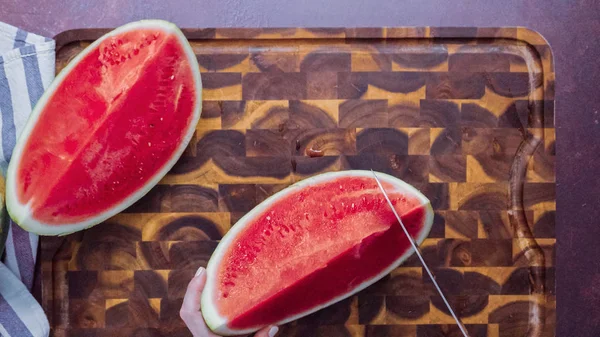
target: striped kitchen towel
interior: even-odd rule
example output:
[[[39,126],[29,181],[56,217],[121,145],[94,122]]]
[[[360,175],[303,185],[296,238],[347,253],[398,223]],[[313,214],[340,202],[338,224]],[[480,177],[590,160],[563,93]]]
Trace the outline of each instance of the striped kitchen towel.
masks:
[[[16,142],[34,106],[44,91],[50,84],[54,77],[55,55],[54,57],[55,44],[53,40],[32,34],[0,22],[0,129],[1,133],[0,160],[0,169],[5,174]],[[15,224],[10,223],[5,249],[0,267],[0,336],[11,337],[49,336],[49,323],[40,305],[30,293],[34,278],[34,270],[38,247],[38,237],[25,231]]]

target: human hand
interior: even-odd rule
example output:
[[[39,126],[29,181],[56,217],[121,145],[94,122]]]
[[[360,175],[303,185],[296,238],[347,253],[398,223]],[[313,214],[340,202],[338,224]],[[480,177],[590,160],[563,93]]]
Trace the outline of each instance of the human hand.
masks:
[[[206,281],[206,272],[204,268],[200,267],[193,278],[188,285],[180,312],[180,316],[188,328],[192,333],[194,337],[220,337],[212,332],[206,325],[200,309],[201,294],[204,288]],[[269,326],[255,333],[255,337],[273,337],[278,331],[278,327],[274,326]]]

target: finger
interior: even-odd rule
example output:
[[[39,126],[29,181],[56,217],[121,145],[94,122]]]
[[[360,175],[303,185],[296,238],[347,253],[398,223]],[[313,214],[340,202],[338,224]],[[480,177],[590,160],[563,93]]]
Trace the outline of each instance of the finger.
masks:
[[[272,337],[276,335],[279,330],[280,329],[276,326],[269,326],[267,327],[262,329],[255,334],[255,337]]]
[[[193,278],[188,285],[184,298],[182,306],[182,310],[186,310],[192,312],[201,310],[200,309],[201,294],[206,282],[206,272],[204,268],[200,267]]]
[[[206,325],[200,309],[201,294],[206,282],[206,272],[204,268],[200,267],[193,278],[188,285],[180,313],[180,315],[188,328],[192,333],[194,337],[210,337],[215,336]]]

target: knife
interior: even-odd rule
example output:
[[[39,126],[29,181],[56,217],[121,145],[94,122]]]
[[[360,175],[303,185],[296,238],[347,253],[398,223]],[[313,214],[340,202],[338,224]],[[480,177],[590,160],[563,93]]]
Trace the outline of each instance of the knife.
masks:
[[[464,326],[449,304],[441,289],[431,271],[424,260],[414,240],[406,228],[383,187],[375,172],[371,169],[373,175],[388,204],[401,226],[405,234],[416,253],[422,264],[440,295],[452,316],[456,322],[464,337],[469,337],[467,332]]]

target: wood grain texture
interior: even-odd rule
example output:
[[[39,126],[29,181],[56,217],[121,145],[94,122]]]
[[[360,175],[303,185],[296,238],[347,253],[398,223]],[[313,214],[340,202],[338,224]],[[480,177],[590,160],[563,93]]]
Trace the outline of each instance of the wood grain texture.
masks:
[[[221,237],[242,215],[270,195],[296,181],[323,172],[350,169],[377,169],[412,183],[431,199],[436,215],[432,231],[422,246],[424,256],[473,336],[552,336],[555,326],[554,262],[555,258],[554,91],[553,65],[546,43],[530,31],[519,29],[378,28],[374,29],[224,29],[187,31],[201,66],[205,88],[203,116],[190,146],[171,172],[149,194],[125,212],[92,229],[63,238],[42,238],[42,301],[56,336],[190,336],[178,315],[185,288],[196,269],[207,262]],[[349,299],[282,327],[281,336],[453,336],[459,333],[415,256],[382,280]],[[58,35],[57,71],[103,31],[82,30]]]

